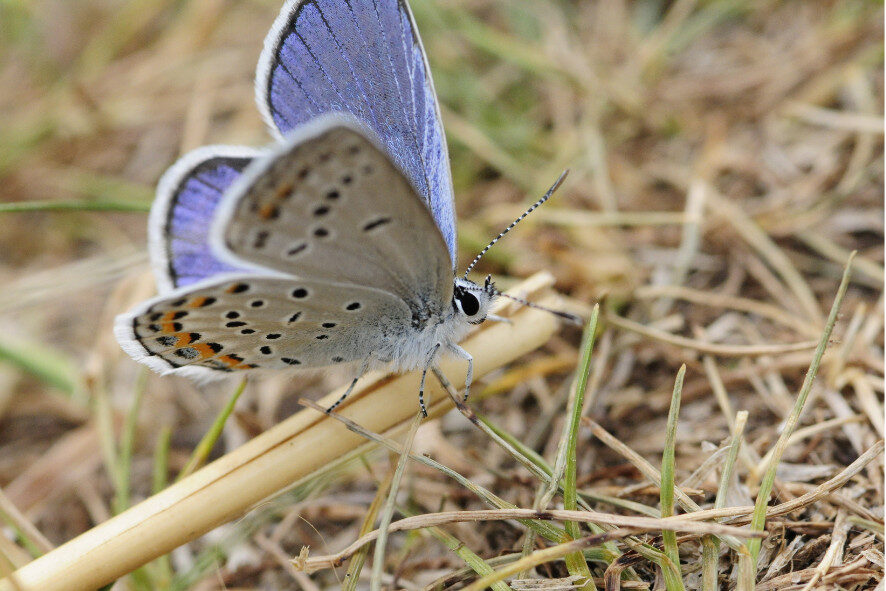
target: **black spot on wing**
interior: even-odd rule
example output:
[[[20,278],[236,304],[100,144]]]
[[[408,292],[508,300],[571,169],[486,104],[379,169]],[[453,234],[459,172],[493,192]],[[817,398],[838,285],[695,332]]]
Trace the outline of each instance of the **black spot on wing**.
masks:
[[[370,221],[365,224],[362,228],[363,232],[368,232],[385,225],[389,224],[393,220],[389,217],[382,217]]]

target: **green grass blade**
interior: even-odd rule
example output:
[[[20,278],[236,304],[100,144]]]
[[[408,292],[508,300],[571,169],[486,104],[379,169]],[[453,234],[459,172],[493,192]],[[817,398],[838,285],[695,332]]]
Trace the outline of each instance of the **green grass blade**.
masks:
[[[442,543],[454,553],[474,572],[481,577],[491,575],[494,571],[493,567],[478,555],[465,546],[465,544],[457,538],[440,528],[435,526],[427,529],[429,533]],[[497,581],[489,587],[497,591],[512,591],[510,586],[501,581]],[[410,512],[402,511],[404,515],[410,516],[418,514],[415,512]]]
[[[115,492],[112,504],[115,513],[119,513],[130,507],[130,485],[133,449],[138,417],[147,381],[147,370],[143,367],[137,377],[131,406],[127,414],[120,438],[117,470],[119,474],[115,482],[120,487]]]
[[[76,364],[70,359],[55,350],[40,344],[6,336],[0,336],[0,361],[5,361],[32,375],[43,382],[62,391],[69,396],[74,396],[83,390],[80,374]]]
[[[838,313],[849,285],[855,252],[853,252],[848,261],[824,329],[794,406],[775,445],[774,452],[760,485],[751,524],[751,530],[764,531],[766,511],[776,476],[776,470],[790,438],[798,424],[809,393],[836,322]],[[756,564],[761,544],[761,539],[751,539],[746,543],[751,555],[752,564]]]
[[[237,401],[242,393],[245,389],[248,379],[244,378],[239,385],[208,431],[198,444],[188,462],[176,479],[180,480],[193,472],[203,464],[220,436],[227,420],[234,408]]]
[[[120,212],[145,213],[150,212],[151,202],[137,202],[102,200],[80,200],[58,201],[46,200],[48,201],[32,201],[0,203],[0,213],[47,212],[77,211]]]
[[[660,493],[661,513],[662,518],[674,516],[675,456],[676,432],[681,400],[682,388],[687,366],[683,365],[678,372],[673,389],[666,429],[666,436],[662,460]],[[678,577],[681,577],[679,555],[676,538],[676,531],[663,531],[663,545],[668,558],[675,566]],[[669,591],[676,587],[668,586]],[[683,588],[682,581],[679,588]]]
[[[569,421],[564,435],[566,444],[562,448],[562,459],[565,463],[565,469],[563,473],[563,496],[564,510],[577,510],[577,460],[576,455],[579,427],[593,350],[599,312],[599,303],[594,308],[589,322],[584,333],[575,385],[569,408]],[[566,555],[565,561],[570,574],[586,577],[586,583],[580,588],[584,591],[596,589],[587,563],[580,551]],[[572,522],[565,522],[566,534],[573,540],[582,537],[579,524]],[[558,464],[562,461],[558,456]]]
[[[715,509],[724,508],[726,500],[726,496],[741,446],[741,440],[748,417],[748,411],[743,411],[736,412],[735,424],[728,454],[724,461],[714,507]],[[703,546],[702,587],[704,591],[716,591],[719,587],[717,568],[718,564],[720,544],[719,538],[712,536],[704,536],[702,540]]]
[[[154,449],[154,458],[152,474],[152,492],[156,494],[165,488],[168,482],[168,463],[171,438],[171,428],[167,425],[162,428],[158,436]]]
[[[157,494],[168,485],[168,463],[172,429],[168,426],[164,426],[159,433],[154,447],[152,477],[152,493]],[[167,588],[173,577],[173,570],[170,558],[168,554],[157,558],[152,564],[148,565],[155,588]]]

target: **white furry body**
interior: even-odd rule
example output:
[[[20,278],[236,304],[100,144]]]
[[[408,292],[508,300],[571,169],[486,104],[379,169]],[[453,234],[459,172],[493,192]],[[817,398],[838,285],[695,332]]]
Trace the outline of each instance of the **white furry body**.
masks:
[[[451,351],[470,331],[471,326],[466,317],[450,307],[448,314],[435,323],[430,323],[421,330],[406,329],[395,339],[391,339],[372,352],[369,367],[375,369],[387,369],[398,372],[406,372],[435,365],[440,356]]]

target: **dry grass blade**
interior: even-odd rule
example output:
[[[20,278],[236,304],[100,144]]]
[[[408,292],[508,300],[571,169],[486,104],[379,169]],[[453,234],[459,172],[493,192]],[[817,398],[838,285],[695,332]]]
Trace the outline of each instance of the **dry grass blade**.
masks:
[[[466,489],[475,494],[491,506],[503,509],[516,509],[516,506],[501,499],[483,487],[479,486],[452,469],[424,456],[411,454],[410,458],[417,462],[428,466],[450,477]],[[371,441],[381,444],[394,453],[402,454],[402,447],[392,440],[370,431],[337,413],[330,413],[332,417],[342,422],[352,431]],[[562,538],[563,531],[538,521],[526,521],[525,524],[539,534],[550,540],[558,540]],[[300,400],[301,404],[314,409],[321,413],[325,413],[325,409],[312,401]]]
[[[819,335],[818,329],[812,324],[776,306],[746,298],[735,297],[707,291],[695,290],[682,286],[660,285],[640,287],[633,295],[641,299],[651,299],[663,297],[678,298],[699,305],[717,307],[744,312],[770,319],[792,328],[806,336],[812,338]]]
[[[847,521],[845,512],[840,511],[838,514],[834,523],[834,530],[830,545],[820,563],[816,568],[813,576],[804,587],[802,591],[811,591],[815,586],[828,572],[832,566],[842,558],[843,547],[846,541],[848,531],[851,526]]]
[[[24,538],[25,545],[31,548],[35,556],[51,551],[53,549],[53,545],[18,509],[8,498],[4,492],[0,488],[0,518],[5,522],[6,526],[11,528]]]
[[[736,416],[729,448],[728,456],[723,463],[721,476],[715,500],[714,509],[721,509],[725,506],[727,494],[734,472],[748,415],[747,411],[740,411]],[[719,539],[707,535],[703,540],[704,547],[703,552],[703,564],[702,587],[704,591],[716,591],[719,584],[717,572],[717,566],[719,558]]]
[[[518,509],[512,509],[469,511],[458,511],[439,513],[432,513],[406,518],[393,522],[387,530],[390,532],[431,527],[449,523],[473,522],[493,520],[528,519],[570,521],[581,523],[595,523],[627,528],[637,528],[641,531],[676,531],[700,535],[705,534],[757,538],[766,537],[763,532],[752,532],[741,528],[687,519],[683,516],[658,519],[643,517],[626,516],[588,511]],[[378,539],[379,531],[375,530],[352,543],[343,550],[333,555],[293,559],[300,569],[311,572],[319,569],[337,567],[364,545]]]
[[[465,591],[481,591],[495,582],[499,581],[535,566],[537,566],[568,555],[589,546],[600,545],[613,540],[620,539],[639,531],[631,528],[623,528],[589,536],[537,551],[516,561],[512,564],[497,571],[493,574],[481,578],[465,588]]]
[[[442,542],[451,551],[460,557],[468,566],[473,572],[480,576],[484,576],[494,573],[493,567],[485,560],[465,546],[464,542],[445,532],[442,528],[433,527],[427,529],[434,537]],[[492,584],[491,587],[494,591],[512,591],[511,587],[503,582],[499,581]]]
[[[654,466],[609,433],[599,425],[587,417],[583,417],[583,422],[590,428],[593,435],[631,462],[645,476],[657,486],[661,488],[661,473]],[[684,508],[691,511],[697,511],[701,508],[684,492],[678,488],[674,488],[674,494]]]
[[[770,265],[778,271],[793,293],[803,310],[814,322],[818,323],[822,321],[821,311],[815,296],[807,282],[790,259],[766,233],[740,208],[734,203],[713,191],[708,195],[716,214],[733,226],[747,243],[761,254]]]
[[[786,514],[811,504],[823,498],[842,487],[853,477],[859,473],[871,462],[878,458],[884,452],[884,441],[880,440],[834,477],[816,487],[815,489],[796,498],[778,505],[767,510],[767,517]]]
[[[798,343],[765,345],[728,345],[709,343],[671,334],[661,330],[643,325],[608,312],[604,316],[606,321],[618,327],[668,344],[718,356],[729,357],[762,356],[768,355],[783,354],[814,349],[817,343],[816,341],[807,341]]]
[[[373,567],[370,582],[370,591],[381,591],[382,576],[385,560],[384,560],[389,528],[395,508],[396,500],[401,480],[405,470],[415,436],[422,419],[422,413],[418,412],[412,421],[407,432],[403,446],[403,451],[400,456],[392,479],[389,493],[381,513],[381,517],[373,559]]]
[[[363,521],[359,532],[361,536],[371,532],[386,495],[390,489],[391,485],[397,466],[392,464],[384,479],[379,485],[372,503],[369,507]],[[366,546],[356,553],[349,562],[342,587],[343,591],[355,591],[358,584],[358,579],[364,565],[367,554],[370,546]]]

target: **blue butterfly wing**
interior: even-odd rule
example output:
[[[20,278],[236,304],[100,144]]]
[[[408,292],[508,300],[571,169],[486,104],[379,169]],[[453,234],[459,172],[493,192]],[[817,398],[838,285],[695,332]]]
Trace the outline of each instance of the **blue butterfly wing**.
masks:
[[[348,112],[372,129],[379,137],[393,160],[406,175],[428,205],[449,249],[450,258],[454,266],[456,251],[456,230],[451,176],[447,149],[430,72],[410,10],[404,0],[288,0],[266,39],[256,76],[257,102],[268,124],[282,137],[295,127],[327,112]]]
[[[230,146],[209,146],[191,152],[183,157],[166,172],[158,185],[157,196],[151,210],[149,225],[150,254],[160,292],[164,293],[178,287],[187,286],[217,274],[240,270],[216,259],[209,245],[210,221],[223,194],[240,176],[243,170],[260,152],[246,148]]]

